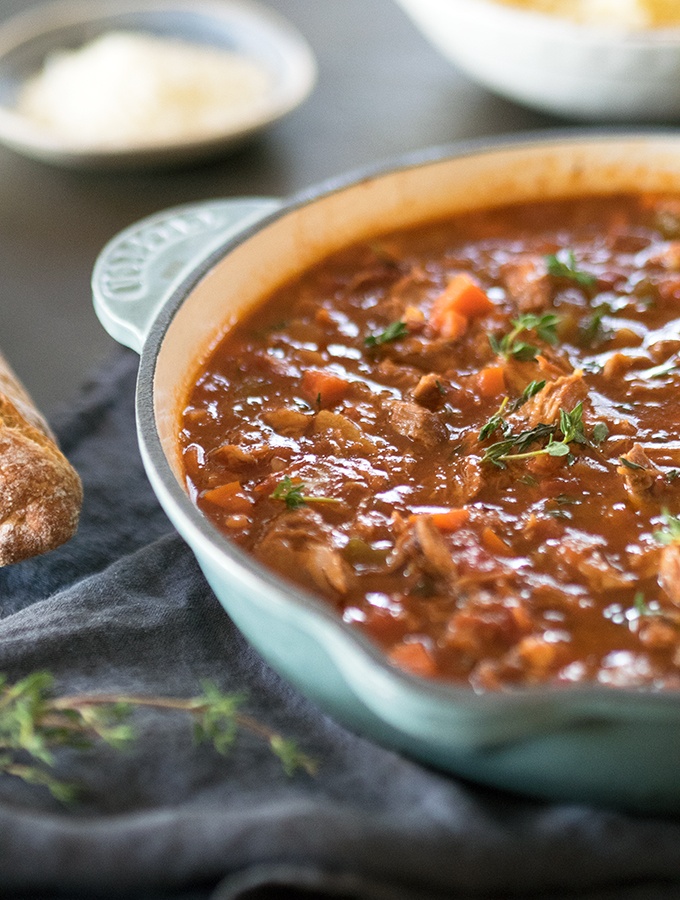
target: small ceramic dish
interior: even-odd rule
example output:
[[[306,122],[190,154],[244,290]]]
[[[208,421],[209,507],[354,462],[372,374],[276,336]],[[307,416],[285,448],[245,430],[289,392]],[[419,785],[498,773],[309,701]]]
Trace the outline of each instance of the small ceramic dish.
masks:
[[[631,28],[613,22],[607,26],[579,23],[551,15],[541,14],[488,0],[396,0],[425,36],[444,56],[475,80],[499,94],[539,110],[582,121],[671,123],[680,117],[680,28]]]
[[[250,0],[98,0],[58,0],[8,19],[0,28],[0,141],[19,153],[57,165],[88,168],[116,168],[180,164],[218,155],[235,147],[298,106],[313,88],[316,76],[315,58],[305,39],[284,19],[267,7]],[[254,103],[218,129],[201,135],[192,133],[163,142],[153,139],[115,146],[91,146],[43,126],[16,109],[23,87],[40,72],[46,60],[56,53],[75,51],[91,44],[97,37],[114,32],[131,32],[148,37],[171,40],[234,53],[256,64],[266,78],[267,86]]]
[[[282,580],[226,539],[194,505],[185,491],[178,436],[181,411],[201,360],[228,325],[281,284],[339,247],[380,232],[498,203],[639,190],[680,192],[680,134],[556,134],[429,151],[321,186],[284,202],[277,199],[217,200],[162,212],[123,231],[102,250],[93,274],[94,308],[110,335],[141,354],[137,396],[138,439],[149,479],[165,511],[192,549],[217,597],[250,642],[275,669],[344,724],[385,744],[444,769],[486,783],[542,797],[613,804],[646,811],[680,811],[680,696],[674,691],[658,692],[589,685],[538,687],[480,694],[466,688],[419,678],[394,668],[380,651],[341,619],[329,605]]]

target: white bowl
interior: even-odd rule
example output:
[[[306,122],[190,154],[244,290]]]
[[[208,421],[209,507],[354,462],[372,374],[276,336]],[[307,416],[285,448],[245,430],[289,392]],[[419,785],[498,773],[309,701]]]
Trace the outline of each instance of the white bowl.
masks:
[[[470,77],[499,94],[539,110],[582,121],[623,122],[672,122],[680,118],[680,29],[632,29],[614,24],[610,27],[581,24],[553,16],[540,14],[486,0],[397,0],[406,13],[440,52]]]
[[[267,6],[248,0],[57,0],[10,18],[0,28],[0,141],[22,154],[54,164],[88,168],[113,168],[184,163],[219,154],[235,147],[300,104],[307,97],[316,80],[316,62],[307,42],[288,22]],[[27,79],[39,72],[46,58],[55,51],[75,50],[111,31],[128,31],[223,49],[240,54],[256,63],[267,73],[270,89],[255,106],[219,131],[206,136],[190,136],[164,143],[152,142],[116,147],[87,147],[41,127],[15,110],[19,94]]]

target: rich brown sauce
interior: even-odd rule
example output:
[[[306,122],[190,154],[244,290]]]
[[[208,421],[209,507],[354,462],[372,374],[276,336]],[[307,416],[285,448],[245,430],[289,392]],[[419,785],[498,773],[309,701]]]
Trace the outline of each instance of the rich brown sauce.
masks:
[[[594,681],[613,686],[680,687],[680,505],[680,197],[624,196],[526,205],[467,215],[345,249],[285,286],[229,333],[205,365],[187,402],[180,437],[189,492],[208,517],[237,543],[287,578],[325,597],[344,619],[379,643],[393,663],[425,676],[467,682],[481,690],[533,683]]]

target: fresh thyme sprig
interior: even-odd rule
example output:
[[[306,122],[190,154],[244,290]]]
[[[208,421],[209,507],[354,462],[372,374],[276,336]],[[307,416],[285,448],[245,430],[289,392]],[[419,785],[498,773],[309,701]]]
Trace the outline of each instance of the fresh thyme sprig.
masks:
[[[405,322],[399,320],[391,323],[384,331],[376,335],[370,335],[365,338],[364,342],[367,347],[375,347],[387,343],[393,342],[407,336],[410,332]]]
[[[127,747],[134,738],[134,730],[128,720],[134,710],[145,707],[161,711],[185,712],[193,719],[195,739],[199,742],[209,742],[221,754],[227,754],[241,729],[247,730],[266,741],[288,775],[300,769],[314,775],[317,763],[298,749],[295,743],[241,711],[245,695],[221,693],[215,685],[206,682],[200,695],[188,698],[101,694],[89,694],[55,697],[53,691],[54,682],[50,673],[40,670],[12,684],[0,674],[0,774],[15,776],[27,782],[44,786],[61,802],[71,802],[79,796],[77,787],[58,778],[52,771],[55,761],[54,751],[60,747],[87,749],[99,740],[117,749]]]
[[[505,468],[508,461],[532,458],[546,455],[556,457],[571,456],[571,444],[588,445],[597,445],[606,439],[608,432],[605,423],[597,423],[592,430],[590,438],[586,435],[583,420],[583,404],[581,400],[570,412],[560,409],[558,426],[540,423],[533,428],[516,435],[507,432],[504,439],[493,444],[487,448],[482,460],[490,462],[500,468]],[[548,441],[539,449],[530,449],[533,445],[543,441]],[[561,434],[561,438],[557,439],[557,434]]]
[[[499,428],[504,435],[510,434],[511,427],[507,422],[505,417],[516,411],[541,390],[545,385],[545,380],[539,381],[534,380],[529,383],[520,396],[511,402],[508,396],[504,397],[499,408],[482,427],[479,433],[479,440],[482,441],[489,437]]]
[[[547,439],[552,442],[556,426],[540,423],[530,430],[526,430],[516,435],[510,434],[500,441],[496,442],[487,448],[482,459],[483,462],[490,462],[500,468],[506,468],[507,460],[524,458],[546,453],[546,448],[538,451],[529,451],[530,446]]]
[[[539,353],[539,348],[535,345],[519,339],[519,336],[525,332],[533,332],[546,343],[553,345],[557,343],[557,327],[559,323],[559,317],[552,313],[547,313],[540,316],[532,313],[526,313],[511,321],[512,329],[500,339],[494,335],[489,335],[489,342],[494,353],[506,359],[513,358],[520,361],[533,361]]]
[[[590,273],[579,268],[576,262],[574,254],[572,250],[562,250],[555,254],[548,254],[545,258],[547,270],[550,275],[569,279],[584,287],[589,287],[593,285],[597,282],[597,277]]]
[[[274,490],[270,495],[270,499],[280,500],[284,502],[289,509],[298,509],[310,503],[325,504],[334,504],[342,502],[336,498],[319,497],[306,494],[306,485],[300,481],[295,481],[288,476],[284,476],[281,482],[277,484]]]

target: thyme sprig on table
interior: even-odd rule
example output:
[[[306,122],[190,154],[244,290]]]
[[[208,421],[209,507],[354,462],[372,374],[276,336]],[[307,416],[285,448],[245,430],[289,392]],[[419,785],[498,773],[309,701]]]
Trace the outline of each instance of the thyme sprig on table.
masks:
[[[505,468],[508,461],[533,458],[546,455],[554,457],[567,457],[571,455],[571,444],[597,445],[606,439],[608,431],[605,423],[597,423],[592,430],[590,437],[586,435],[583,419],[583,404],[581,400],[570,412],[560,408],[558,425],[541,423],[532,428],[516,434],[506,432],[504,439],[493,444],[487,448],[481,461],[489,461],[500,468]],[[543,441],[547,442],[539,449],[530,449],[533,445]]]
[[[240,730],[246,730],[263,739],[281,762],[284,770],[289,775],[300,769],[314,775],[317,763],[298,749],[296,744],[242,711],[245,695],[238,693],[222,693],[214,684],[206,682],[200,695],[188,698],[136,695],[87,694],[58,697],[54,695],[54,681],[50,672],[38,671],[12,684],[0,673],[0,773],[46,787],[61,802],[71,802],[78,797],[78,786],[60,779],[53,772],[56,748],[89,749],[99,740],[116,749],[126,748],[134,739],[135,731],[129,720],[135,709],[146,708],[187,713],[193,723],[195,740],[199,743],[210,743],[218,753],[225,755],[232,746]]]
[[[506,359],[513,358],[519,361],[533,361],[540,352],[540,347],[519,338],[525,332],[533,332],[540,339],[546,343],[553,345],[557,343],[557,327],[559,323],[559,317],[552,313],[547,313],[540,316],[532,313],[526,313],[511,321],[512,329],[506,334],[500,338],[489,334],[489,343],[494,353]]]

